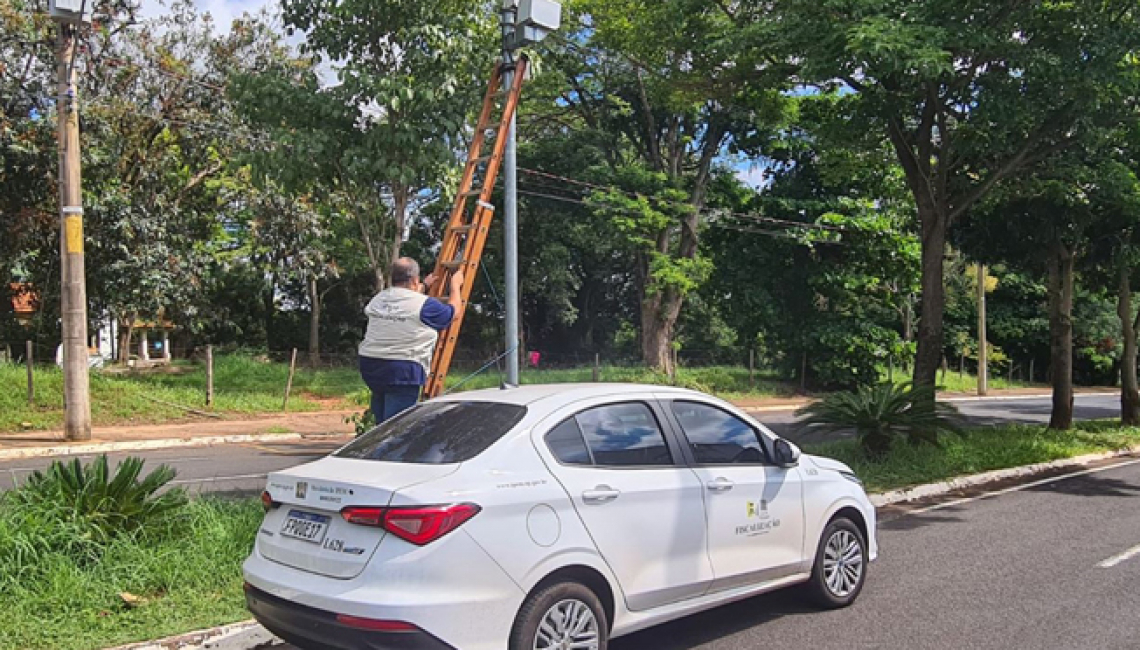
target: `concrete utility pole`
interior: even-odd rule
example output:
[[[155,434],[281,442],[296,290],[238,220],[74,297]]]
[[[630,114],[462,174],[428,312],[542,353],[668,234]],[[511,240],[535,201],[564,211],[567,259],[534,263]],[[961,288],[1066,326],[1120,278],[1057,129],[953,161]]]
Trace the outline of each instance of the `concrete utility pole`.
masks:
[[[977,301],[978,323],[978,358],[977,393],[980,397],[988,394],[988,358],[986,320],[986,266],[978,263],[977,278]]]
[[[504,253],[505,275],[505,340],[507,384],[520,385],[520,372],[519,327],[518,238],[516,117],[512,114],[508,131],[503,164],[504,190]],[[504,97],[512,86],[514,78],[515,51],[515,35],[518,13],[517,0],[504,0],[501,16],[503,45],[502,49],[503,65],[508,66],[503,78]]]
[[[60,238],[62,287],[61,306],[64,381],[65,439],[78,441],[91,439],[91,416],[89,392],[88,337],[80,157],[80,148],[75,64],[78,26],[89,19],[86,0],[77,3],[51,2],[50,11],[58,26],[57,49],[58,92],[57,97],[61,234]]]

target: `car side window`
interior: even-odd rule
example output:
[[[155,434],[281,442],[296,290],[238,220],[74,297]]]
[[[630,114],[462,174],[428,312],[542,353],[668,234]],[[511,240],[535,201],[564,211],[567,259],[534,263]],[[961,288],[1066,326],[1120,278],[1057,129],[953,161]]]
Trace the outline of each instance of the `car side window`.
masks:
[[[572,417],[563,422],[546,434],[545,439],[547,445],[551,452],[560,463],[568,465],[591,465],[592,461],[589,450],[586,445],[576,420]]]
[[[647,405],[642,403],[621,403],[594,408],[579,413],[575,418],[596,464],[602,466],[646,466],[673,465],[673,460],[656,417]]]
[[[701,403],[681,401],[673,401],[672,409],[692,450],[697,463],[708,465],[747,464],[759,464],[767,461],[767,456],[756,430],[746,422],[718,408]]]

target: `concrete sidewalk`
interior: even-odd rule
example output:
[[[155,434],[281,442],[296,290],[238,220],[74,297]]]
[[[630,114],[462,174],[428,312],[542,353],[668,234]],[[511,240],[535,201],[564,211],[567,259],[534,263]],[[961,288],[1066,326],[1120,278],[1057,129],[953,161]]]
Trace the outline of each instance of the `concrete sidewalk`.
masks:
[[[8,459],[55,456],[180,447],[202,446],[243,442],[260,442],[268,440],[296,440],[307,437],[351,434],[354,430],[352,424],[345,421],[359,410],[340,410],[259,416],[229,420],[205,420],[172,424],[95,427],[90,441],[68,443],[61,432],[0,433],[0,459]]]

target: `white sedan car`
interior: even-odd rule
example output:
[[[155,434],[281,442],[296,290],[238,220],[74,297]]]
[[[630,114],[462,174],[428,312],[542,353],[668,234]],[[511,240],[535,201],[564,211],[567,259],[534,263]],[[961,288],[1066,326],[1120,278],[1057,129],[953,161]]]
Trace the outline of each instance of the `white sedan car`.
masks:
[[[267,512],[244,570],[248,607],[266,628],[299,647],[317,649],[604,650],[611,638],[774,589],[798,584],[823,607],[843,607],[855,601],[877,552],[875,512],[857,478],[841,463],[805,454],[729,404],[698,392],[655,386],[596,384],[524,387],[466,393],[429,401],[372,430],[324,459],[270,475],[263,499]]]

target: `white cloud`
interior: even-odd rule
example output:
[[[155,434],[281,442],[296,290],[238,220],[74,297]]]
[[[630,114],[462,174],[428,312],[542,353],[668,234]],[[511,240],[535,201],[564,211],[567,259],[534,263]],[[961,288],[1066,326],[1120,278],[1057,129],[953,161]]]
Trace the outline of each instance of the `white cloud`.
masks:
[[[200,12],[207,13],[211,15],[218,30],[222,32],[228,32],[234,19],[239,17],[244,13],[255,14],[263,8],[276,4],[275,0],[194,0]],[[141,15],[146,18],[161,16],[166,10],[164,0],[141,0]]]

